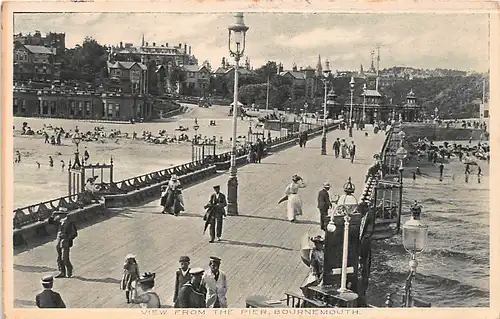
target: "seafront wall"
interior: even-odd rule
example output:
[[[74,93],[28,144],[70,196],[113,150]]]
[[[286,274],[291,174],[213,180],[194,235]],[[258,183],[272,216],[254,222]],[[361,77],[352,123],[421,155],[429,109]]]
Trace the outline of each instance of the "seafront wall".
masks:
[[[487,138],[486,133],[482,130],[478,129],[464,128],[449,127],[428,123],[403,123],[402,128],[407,136],[407,140],[412,142],[416,141],[420,138],[427,138],[434,141],[446,141],[469,140],[470,137],[474,140],[478,140]]]
[[[15,209],[13,213],[14,235],[14,246],[20,246],[31,242],[35,242],[42,237],[55,236],[49,231],[54,227],[47,227],[47,221],[53,212],[63,209],[68,211],[70,216],[78,223],[85,223],[109,215],[109,208],[139,205],[152,200],[159,198],[161,186],[166,184],[173,174],[177,175],[185,188],[217,175],[217,171],[224,171],[230,168],[230,151],[206,158],[202,161],[192,162],[134,177],[125,180],[103,184],[98,193],[94,194],[86,192],[70,196],[66,196],[24,207]],[[265,156],[272,154],[297,144],[298,132],[285,137],[277,138],[266,144]],[[247,163],[246,159],[248,154],[246,150],[237,150],[236,165],[241,166]],[[322,127],[307,130],[309,139],[322,135]],[[328,124],[327,131],[335,130],[339,124]]]

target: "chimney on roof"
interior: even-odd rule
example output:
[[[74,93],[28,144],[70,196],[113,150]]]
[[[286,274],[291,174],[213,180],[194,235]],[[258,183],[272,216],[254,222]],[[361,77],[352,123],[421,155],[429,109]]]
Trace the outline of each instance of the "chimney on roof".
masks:
[[[123,43],[124,42],[120,41],[120,48],[123,48]]]
[[[178,48],[182,48],[182,44],[180,43],[179,42]]]
[[[166,47],[170,46],[169,45],[168,41],[166,44]]]
[[[153,47],[157,46],[156,45],[155,41],[154,43],[153,41]]]
[[[146,42],[146,47],[150,45],[148,44],[150,43]]]
[[[184,54],[187,54],[187,45],[185,42],[184,47]]]
[[[189,55],[191,55],[191,46],[189,46]]]

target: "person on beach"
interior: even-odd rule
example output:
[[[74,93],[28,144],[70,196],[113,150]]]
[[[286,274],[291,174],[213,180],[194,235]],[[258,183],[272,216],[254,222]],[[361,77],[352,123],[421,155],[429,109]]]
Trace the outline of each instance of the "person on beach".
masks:
[[[178,297],[174,306],[174,308],[206,308],[206,290],[205,286],[201,284],[204,271],[202,268],[193,268],[188,271],[191,275],[190,281],[183,285],[179,291]]]
[[[133,292],[134,298],[131,299],[131,303],[140,304],[141,308],[161,308],[161,304],[160,299],[158,295],[154,290],[155,281],[155,273],[145,273],[144,275],[138,278],[136,282],[136,286]]]
[[[296,174],[292,176],[292,182],[286,187],[285,193],[288,197],[287,204],[287,217],[290,222],[296,222],[296,217],[302,215],[302,202],[298,192],[300,188],[305,188],[306,185],[302,178]]]
[[[17,163],[21,163],[21,155],[19,150],[16,151],[16,155],[15,162]]]
[[[482,170],[480,166],[478,166],[477,176],[478,180],[478,183],[481,183]]]
[[[220,270],[221,259],[217,257],[210,257],[209,267],[210,269],[204,273],[201,284],[204,285],[207,291],[206,298],[206,308],[227,308],[227,296],[226,298],[227,290],[227,278],[225,273]]]
[[[59,293],[52,290],[53,286],[54,280],[53,276],[46,276],[41,279],[42,286],[44,290],[36,295],[35,300],[36,306],[39,308],[67,308]]]
[[[468,183],[468,178],[471,172],[470,171],[470,164],[467,163],[466,165],[465,172],[465,182]]]
[[[54,166],[54,162],[52,156],[49,156],[49,167],[53,167]]]
[[[177,301],[178,295],[180,290],[182,286],[190,281],[192,277],[189,266],[190,264],[190,258],[187,256],[181,256],[179,260],[180,266],[180,267],[176,272],[176,276],[174,288],[174,295],[173,299],[174,305]]]
[[[136,256],[132,254],[128,254],[125,259],[125,262],[123,268],[123,274],[122,279],[120,283],[120,289],[125,291],[126,301],[128,303],[130,303],[131,295],[130,297],[130,292],[133,291],[133,286],[140,276],[138,264],[136,260]],[[132,296],[133,299],[136,296]]]
[[[62,160],[60,161],[61,163],[61,169],[64,173],[65,164],[66,163]]]
[[[440,163],[439,168],[440,175],[439,180],[442,181],[443,179],[444,164],[442,163]]]
[[[416,180],[416,172],[415,171],[413,172],[412,173],[413,186],[415,186]]]
[[[319,209],[320,215],[320,228],[325,231],[326,231],[326,227],[329,221],[328,210],[332,207],[332,203],[331,203],[329,194],[330,184],[326,181],[323,185],[323,189],[320,190],[318,194],[318,201],[317,208]]]

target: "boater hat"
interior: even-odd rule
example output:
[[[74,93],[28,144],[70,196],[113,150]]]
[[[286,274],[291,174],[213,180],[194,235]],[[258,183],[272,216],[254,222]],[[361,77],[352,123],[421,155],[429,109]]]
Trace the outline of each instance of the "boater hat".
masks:
[[[215,263],[220,264],[221,262],[221,258],[213,256],[211,256],[210,259],[210,261]]]
[[[172,176],[171,174],[171,180],[178,180],[178,179],[177,175],[173,174]]]
[[[136,255],[130,253],[126,255],[126,259],[128,260],[129,259],[135,259],[136,257]]]
[[[204,271],[202,268],[196,267],[198,268],[191,268],[189,272],[190,274],[195,275],[203,275]]]
[[[213,186],[213,187],[214,191],[215,189],[219,189],[220,191],[220,185],[217,185]]]
[[[45,276],[41,278],[41,283],[44,284],[49,284],[53,283],[54,279],[52,275],[47,275],[49,276]]]
[[[323,187],[327,187],[330,188],[331,187],[330,183],[326,182],[323,184]]]

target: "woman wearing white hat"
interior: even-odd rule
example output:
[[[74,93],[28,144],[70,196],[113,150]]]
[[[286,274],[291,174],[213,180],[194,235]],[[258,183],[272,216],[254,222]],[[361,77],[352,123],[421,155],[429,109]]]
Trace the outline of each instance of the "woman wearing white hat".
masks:
[[[287,187],[285,192],[287,196],[287,216],[289,221],[294,222],[296,221],[296,216],[302,215],[302,202],[298,193],[299,188],[305,188],[306,185],[302,178],[296,174],[292,176],[292,181]]]

